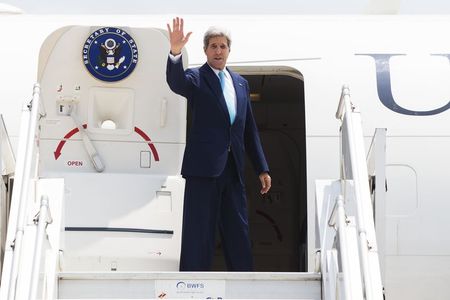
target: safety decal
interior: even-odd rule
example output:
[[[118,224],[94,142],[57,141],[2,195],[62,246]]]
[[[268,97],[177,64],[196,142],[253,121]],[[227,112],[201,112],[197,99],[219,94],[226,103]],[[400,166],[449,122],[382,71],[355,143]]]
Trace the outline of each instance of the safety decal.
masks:
[[[153,155],[155,161],[159,161],[159,155],[157,150],[150,138],[144,131],[137,127],[136,128],[135,126],[134,131],[145,140],[151,151]],[[55,160],[58,160],[62,153],[62,150],[64,146],[68,139],[69,139],[75,134],[79,132],[79,128],[74,128],[65,135],[63,139],[59,142],[54,153]],[[85,129],[87,128],[87,124],[82,124],[83,128]]]
[[[58,160],[59,156],[60,157],[62,149],[67,140],[69,139],[75,134],[79,132],[79,130],[78,128],[74,128],[68,133],[67,133],[64,137],[59,143],[54,153],[55,160]],[[83,124],[82,126],[86,129],[87,128],[87,124]]]
[[[135,132],[141,136],[147,143],[154,157],[155,161],[159,161],[159,156],[157,151],[154,145],[147,134],[139,128],[137,127],[135,127]]]

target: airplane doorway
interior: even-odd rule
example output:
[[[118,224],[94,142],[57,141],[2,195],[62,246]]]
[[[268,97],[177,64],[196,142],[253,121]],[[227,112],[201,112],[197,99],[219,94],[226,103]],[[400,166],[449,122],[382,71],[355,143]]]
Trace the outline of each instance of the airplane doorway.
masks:
[[[272,187],[268,195],[263,196],[259,194],[260,184],[249,159],[246,165],[246,183],[251,241],[255,265],[255,271],[290,272],[301,272],[307,270],[307,227],[306,164],[306,157],[304,83],[302,74],[296,70],[288,67],[231,67],[234,71],[238,72],[248,80],[251,92],[252,108],[272,177]],[[218,239],[213,266],[213,271],[222,271],[226,270],[220,242]]]

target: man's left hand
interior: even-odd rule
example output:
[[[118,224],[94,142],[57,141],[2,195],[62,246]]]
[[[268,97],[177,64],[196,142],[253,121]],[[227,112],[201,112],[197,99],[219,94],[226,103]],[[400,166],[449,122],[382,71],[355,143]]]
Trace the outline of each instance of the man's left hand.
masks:
[[[271,187],[271,179],[270,175],[266,172],[259,174],[259,178],[261,182],[262,188],[260,192],[262,194],[264,194],[268,192]]]

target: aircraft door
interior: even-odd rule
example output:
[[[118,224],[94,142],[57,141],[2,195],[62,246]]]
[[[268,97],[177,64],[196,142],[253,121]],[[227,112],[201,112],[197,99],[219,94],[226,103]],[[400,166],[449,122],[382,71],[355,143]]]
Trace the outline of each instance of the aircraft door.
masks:
[[[39,176],[47,178],[64,178],[64,203],[62,212],[52,211],[52,215],[62,213],[64,225],[62,243],[59,247],[64,253],[64,270],[102,271],[106,270],[139,271],[173,271],[178,270],[182,215],[184,182],[180,174],[182,158],[186,139],[186,101],[171,91],[166,82],[166,66],[169,50],[168,34],[164,30],[152,28],[85,26],[69,26],[57,30],[48,37],[41,48],[39,59],[38,80],[41,86],[41,102],[46,114],[40,119],[39,148]],[[187,53],[183,48],[183,63],[187,65]]]
[[[185,140],[186,102],[170,90],[165,80],[165,71],[169,46],[167,32],[161,29],[149,28],[131,28],[88,26],[68,26],[57,30],[48,37],[41,48],[39,59],[38,81],[41,86],[41,97],[46,116],[41,121],[41,146],[47,155],[41,155],[40,175],[49,172],[89,172],[102,171],[92,165],[92,155],[86,149],[86,135],[104,164],[105,172],[119,172],[149,174],[179,174]],[[187,65],[187,52],[183,49],[184,56],[183,63]]]

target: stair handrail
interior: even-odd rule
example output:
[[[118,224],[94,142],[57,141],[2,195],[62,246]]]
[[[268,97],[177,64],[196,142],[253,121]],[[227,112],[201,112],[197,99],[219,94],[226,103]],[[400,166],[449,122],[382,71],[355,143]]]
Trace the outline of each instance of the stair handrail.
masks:
[[[43,243],[46,235],[46,231],[47,225],[52,223],[52,218],[50,213],[49,202],[48,196],[44,195],[41,197],[41,201],[39,213],[35,216],[34,221],[37,226],[37,230],[35,244],[35,250],[32,263],[32,270],[30,283],[29,290],[29,295],[28,299],[32,300],[36,299],[37,295],[38,286],[39,280],[39,274],[41,262],[41,258],[43,249]]]
[[[386,162],[386,140],[387,128],[376,128],[371,144],[370,144],[366,159],[367,163],[371,197],[374,210],[375,222],[380,268],[381,277],[384,278],[385,271],[386,225],[386,168],[385,170]]]
[[[15,299],[20,259],[21,258],[22,244],[26,221],[30,182],[30,177],[37,161],[33,161],[33,154],[37,146],[36,141],[37,126],[40,115],[39,112],[40,104],[40,85],[36,83],[33,89],[33,97],[30,103],[23,110],[21,121],[21,126],[17,160],[15,171],[15,185],[12,200],[8,225],[7,243],[5,249],[5,254],[0,293],[0,298],[11,300]]]
[[[363,287],[363,294],[367,300],[378,299],[383,299],[376,240],[372,206],[368,181],[368,175],[365,157],[364,142],[360,116],[354,103],[351,103],[349,87],[344,84],[342,91],[340,100],[336,114],[336,118],[342,121],[340,142],[341,144],[341,165],[340,165],[343,196],[345,201],[351,196],[347,194],[345,181],[349,179],[346,172],[350,172],[353,181],[355,206],[356,210],[356,224],[359,242],[359,257],[361,268]],[[343,154],[344,148],[343,133],[343,129],[347,130],[348,148],[350,161],[347,162]],[[350,166],[346,165],[350,162]]]
[[[350,290],[351,286],[351,278],[349,273],[350,267],[349,252],[347,240],[347,234],[345,229],[346,225],[346,214],[345,212],[343,196],[339,195],[337,198],[330,217],[328,224],[331,227],[335,227],[339,237],[339,252],[341,260],[342,270],[344,281],[344,294],[346,300],[352,300],[352,294]]]
[[[2,176],[2,180],[0,181],[1,189],[1,195],[0,204],[4,209],[0,214],[1,219],[0,226],[1,233],[0,244],[1,253],[0,254],[0,268],[2,268],[4,253],[6,238],[6,234],[8,218],[8,214],[10,203],[10,196],[12,191],[9,178],[14,175],[15,162],[15,158],[14,154],[4,120],[3,115],[0,114],[0,173]],[[0,273],[1,276],[1,270]]]
[[[0,158],[1,156],[0,165],[0,170],[2,175],[10,175],[14,173],[15,163],[15,159],[14,152],[12,148],[8,133],[5,124],[4,119],[2,114],[0,114]]]

